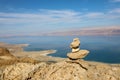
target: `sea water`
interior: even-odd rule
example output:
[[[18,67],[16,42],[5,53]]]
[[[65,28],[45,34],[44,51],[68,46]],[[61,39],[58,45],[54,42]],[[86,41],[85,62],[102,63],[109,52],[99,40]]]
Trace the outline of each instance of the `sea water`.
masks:
[[[4,42],[12,44],[29,44],[29,46],[24,48],[24,50],[28,51],[32,51],[49,50],[57,50],[57,52],[53,54],[49,54],[50,56],[61,57],[66,58],[67,56],[65,55],[69,52],[71,52],[71,50],[69,46],[73,39],[73,38],[77,37],[80,38],[81,43],[80,45],[80,49],[86,49],[90,51],[90,52],[85,58],[85,60],[94,61],[96,61],[108,63],[120,63],[120,36],[41,36],[37,37],[18,37],[4,38],[0,38],[0,42]]]

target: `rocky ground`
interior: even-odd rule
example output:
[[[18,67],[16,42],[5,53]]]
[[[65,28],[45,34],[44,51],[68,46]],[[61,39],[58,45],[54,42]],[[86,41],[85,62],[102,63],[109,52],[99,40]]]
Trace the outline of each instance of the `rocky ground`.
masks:
[[[1,69],[0,74],[1,80],[120,80],[120,65],[113,65],[100,63],[96,62],[82,61],[69,61],[68,59],[64,59],[66,60],[60,62],[54,63],[50,63],[40,62],[35,64],[31,63],[28,63],[20,62],[7,66],[3,69]]]
[[[0,48],[0,80],[120,80],[120,64],[110,64],[95,62],[80,60],[71,60],[67,58],[63,59],[64,58],[57,58],[51,57],[44,55],[40,55],[39,53],[34,55],[34,52],[31,52],[31,54],[27,53],[28,52],[18,53],[23,55],[21,56],[12,54],[8,51],[7,53],[7,48]],[[25,53],[25,56],[22,54]],[[44,52],[45,51],[41,52],[44,53]],[[35,57],[30,57],[33,56]],[[27,55],[29,54],[29,56]],[[37,57],[38,56],[40,57]]]

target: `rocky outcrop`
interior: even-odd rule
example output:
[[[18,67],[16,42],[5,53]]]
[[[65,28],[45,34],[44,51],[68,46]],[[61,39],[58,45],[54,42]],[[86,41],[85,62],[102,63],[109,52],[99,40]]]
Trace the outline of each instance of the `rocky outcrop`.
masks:
[[[50,64],[52,65],[42,67],[37,70],[31,79],[36,80],[86,80],[87,79],[87,75],[84,75],[87,73],[86,70],[79,66],[81,65],[74,63],[68,63],[64,61],[62,62],[61,62],[54,64]]]
[[[13,57],[12,53],[11,55],[8,49],[6,48],[0,47],[0,56],[9,56]]]
[[[36,65],[29,63],[16,63],[18,64],[11,65],[5,68],[2,73],[1,78],[0,80],[28,80],[29,78],[29,73],[33,72],[34,71],[40,67],[41,66],[45,65],[45,63],[36,64]]]
[[[11,54],[9,50],[6,48],[0,48],[0,67],[3,66],[11,65],[17,63],[21,62],[24,63],[31,63],[35,64],[39,62],[41,61],[39,61],[29,57],[21,57],[19,58]]]
[[[0,47],[0,60],[4,60],[15,59],[16,57],[11,54],[7,48]]]
[[[72,48],[72,52],[68,53],[67,55],[69,59],[74,60],[81,59],[85,57],[87,54],[88,56],[89,51],[87,50],[80,50],[79,45],[80,47],[80,42],[79,38],[74,38],[72,43],[70,45],[71,50]]]
[[[120,65],[113,65],[100,63],[84,61],[79,60],[78,62],[70,62],[67,60],[64,61],[56,63],[49,64],[43,63],[34,64],[26,63],[19,63],[12,65],[11,65],[7,67],[2,71],[1,78],[0,80],[120,80]],[[85,65],[87,69],[83,68],[85,67],[80,65],[80,64]]]

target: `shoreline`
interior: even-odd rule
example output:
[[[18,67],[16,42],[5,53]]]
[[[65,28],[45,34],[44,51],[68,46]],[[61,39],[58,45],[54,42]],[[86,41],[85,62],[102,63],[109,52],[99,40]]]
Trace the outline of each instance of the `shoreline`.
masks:
[[[27,47],[31,44],[12,44],[1,42],[0,43],[0,47],[4,47],[8,49],[12,55],[13,54],[15,57],[20,58],[25,57],[29,57],[39,61],[46,61],[44,62],[49,61],[60,61],[64,59],[66,58],[56,57],[48,56],[48,54],[53,54],[57,52],[57,50],[49,50],[35,51],[26,51],[25,52],[24,47]]]
[[[48,56],[48,54],[54,54],[58,51],[56,50],[47,50],[33,51],[26,51],[25,52],[24,47],[27,47],[31,44],[11,44],[0,42],[0,47],[3,46],[1,47],[5,47],[9,49],[9,50],[13,50],[15,51],[10,51],[11,53],[12,54],[17,57],[29,57],[37,60],[46,61],[60,61],[68,58],[56,57],[52,56]],[[94,61],[89,61],[91,62],[100,63],[111,64],[115,65],[113,64],[120,64],[120,63],[109,63]],[[16,49],[17,47],[17,51]]]
[[[24,56],[35,55],[48,56],[48,54],[52,54],[56,53],[56,50],[43,50],[39,51],[23,51],[15,53],[11,53],[13,54],[20,57],[20,56]]]
[[[33,58],[34,59],[39,61],[48,62],[57,62],[62,61],[66,58],[56,57],[48,56],[48,54],[53,54],[57,51],[55,50],[45,50],[41,51],[24,51],[16,53],[13,53],[13,55],[20,58],[25,57]]]

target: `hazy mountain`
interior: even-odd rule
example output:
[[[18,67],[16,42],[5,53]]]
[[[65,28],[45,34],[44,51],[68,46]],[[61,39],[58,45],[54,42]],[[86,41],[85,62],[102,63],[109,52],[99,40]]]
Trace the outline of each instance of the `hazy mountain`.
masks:
[[[100,28],[88,28],[76,29],[68,31],[55,32],[47,34],[48,35],[54,35],[59,36],[57,35],[62,36],[76,35],[83,35],[81,36],[88,35],[120,35],[120,27],[109,27],[105,28],[104,27]]]
[[[101,36],[116,35],[120,35],[120,26],[116,26],[118,27],[102,27],[101,28],[99,27],[100,28],[96,27],[92,28],[94,27],[90,28],[80,28],[76,29],[76,28],[72,30],[62,31],[47,32],[43,33],[39,33],[35,32],[37,33],[23,34],[15,34],[9,35],[11,34],[5,35],[1,35],[0,33],[0,37],[3,37],[1,38],[6,37],[4,38],[11,37],[21,37],[36,36],[71,36],[75,35],[82,36]]]

